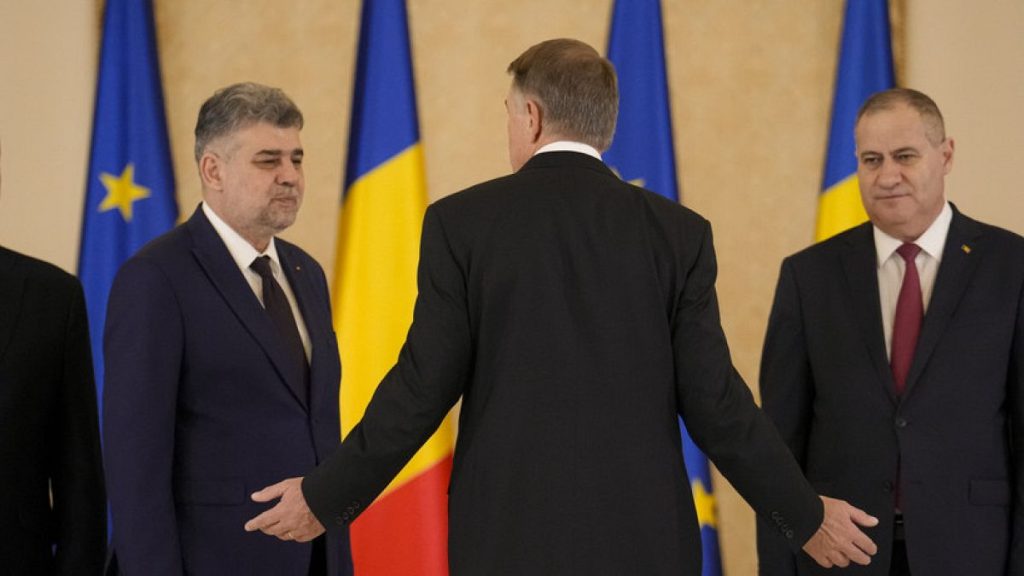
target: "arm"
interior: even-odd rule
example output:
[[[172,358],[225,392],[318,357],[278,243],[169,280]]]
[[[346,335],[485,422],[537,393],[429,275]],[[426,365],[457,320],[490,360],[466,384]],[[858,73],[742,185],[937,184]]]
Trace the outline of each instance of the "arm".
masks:
[[[249,521],[245,528],[289,539],[305,540],[316,534],[310,531],[309,510],[328,529],[348,524],[364,511],[434,431],[460,396],[468,379],[473,347],[466,304],[465,280],[453,254],[436,206],[430,206],[425,215],[418,274],[418,292],[412,325],[398,360],[379,385],[363,417],[334,454],[305,477],[301,484],[302,495],[289,496],[290,481],[286,481],[253,495],[259,501],[281,497],[279,505]]]
[[[876,550],[874,544],[857,528],[857,524],[874,526],[876,520],[844,502],[819,498],[814,492],[776,429],[754,403],[751,393],[732,365],[725,337],[721,328],[714,285],[716,268],[710,228],[706,222],[694,261],[688,265],[677,301],[672,327],[676,366],[678,409],[694,439],[761,517],[770,521],[794,551],[804,550],[823,566],[845,566],[851,561],[865,565]]]
[[[64,337],[62,383],[58,402],[57,427],[58,448],[51,465],[51,477],[56,536],[56,574],[100,574],[103,565],[106,541],[106,509],[97,415],[96,396],[84,297],[80,285],[76,282],[72,294]]]
[[[768,324],[761,362],[760,388],[762,408],[773,422],[800,466],[804,467],[806,440],[813,397],[813,386],[804,335],[798,292],[791,262],[787,260],[783,263]],[[796,557],[784,539],[779,536],[773,525],[761,517],[757,524],[757,544],[760,574],[764,575],[796,575]]]
[[[113,524],[113,546],[122,574],[181,575],[183,571],[172,487],[176,401],[183,343],[183,328],[177,303],[168,280],[156,266],[144,260],[135,259],[128,262],[117,275],[111,290],[104,340],[105,374],[103,423],[108,486]]]

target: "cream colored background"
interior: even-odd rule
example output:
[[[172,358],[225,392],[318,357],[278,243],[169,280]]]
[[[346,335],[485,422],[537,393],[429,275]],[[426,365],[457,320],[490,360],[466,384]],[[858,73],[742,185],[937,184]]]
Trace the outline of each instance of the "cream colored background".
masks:
[[[842,1],[664,0],[664,17],[680,180],[684,202],[714,222],[720,265],[719,289],[725,326],[739,371],[755,387],[761,342],[780,259],[811,242],[842,12]],[[307,199],[298,223],[285,235],[308,249],[332,273],[341,175],[346,146],[359,8],[355,0],[246,1],[156,0],[156,15],[166,101],[182,217],[189,215],[200,198],[191,152],[193,126],[199,104],[216,88],[245,78],[284,87],[306,113]],[[3,144],[0,202],[0,244],[55,262],[75,271],[91,123],[100,23],[100,0],[0,1],[0,138]],[[577,37],[604,51],[611,0],[520,0],[516,2],[466,2],[455,0],[408,0],[422,136],[431,199],[439,198],[477,181],[507,173],[502,100],[508,84],[504,66],[530,44],[555,36]],[[950,195],[967,214],[1024,233],[1024,204],[1014,160],[1024,151],[1024,34],[1024,1],[990,0],[982,4],[952,0],[904,0],[905,83],[930,93],[945,111],[950,134],[957,139],[956,168],[948,181]],[[729,575],[754,574],[753,514],[724,482],[717,483],[724,564]]]

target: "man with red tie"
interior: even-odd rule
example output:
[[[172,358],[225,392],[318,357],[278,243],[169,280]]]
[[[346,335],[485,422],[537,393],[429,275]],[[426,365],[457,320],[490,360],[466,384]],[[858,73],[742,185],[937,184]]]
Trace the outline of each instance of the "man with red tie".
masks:
[[[944,179],[953,166],[954,141],[946,136],[941,112],[929,96],[910,89],[891,89],[871,96],[860,109],[855,129],[859,186],[869,222],[789,257],[783,263],[763,352],[760,385],[763,405],[819,493],[856,502],[881,522],[867,531],[880,548],[870,566],[850,566],[850,574],[970,574],[980,576],[1024,573],[1024,335],[1024,238],[966,217],[945,200]],[[822,574],[818,567],[793,555],[767,525],[758,525],[758,544],[761,575]]]

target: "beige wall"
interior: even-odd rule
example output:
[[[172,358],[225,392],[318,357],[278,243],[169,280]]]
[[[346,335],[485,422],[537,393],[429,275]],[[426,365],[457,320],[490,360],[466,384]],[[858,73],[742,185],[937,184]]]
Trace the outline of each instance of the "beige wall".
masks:
[[[841,1],[666,0],[663,4],[679,170],[684,202],[713,221],[720,262],[719,288],[725,325],[738,369],[754,386],[763,334],[779,262],[787,254],[806,246],[812,237],[842,9]],[[307,202],[296,226],[287,233],[332,271],[342,165],[346,146],[359,7],[355,0],[211,2],[203,0],[157,1],[156,14],[179,201],[184,217],[200,198],[191,153],[191,132],[199,104],[217,87],[246,78],[284,87],[306,112]],[[0,243],[53,261],[71,271],[75,268],[94,86],[98,31],[97,3],[68,0],[56,11],[50,3],[7,1],[0,8],[0,138],[3,142],[3,191],[0,197]],[[552,36],[575,36],[603,50],[612,0],[521,0],[515,3],[409,0],[421,128],[430,196],[435,199],[483,179],[507,173],[502,99],[508,84],[503,68],[527,45]],[[906,0],[908,83],[932,93],[944,108],[957,143],[957,167],[950,179],[951,195],[965,211],[1024,233],[1024,196],[1016,191],[1012,158],[1024,148],[1024,121],[1014,108],[1024,100],[1024,6],[1017,0],[992,0],[982,10],[957,0]],[[755,573],[751,510],[724,483],[718,483],[720,522],[726,571],[733,576]]]

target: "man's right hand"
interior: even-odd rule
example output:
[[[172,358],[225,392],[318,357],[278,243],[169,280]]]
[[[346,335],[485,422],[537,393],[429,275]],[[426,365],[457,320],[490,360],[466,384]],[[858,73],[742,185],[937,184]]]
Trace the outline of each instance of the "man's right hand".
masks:
[[[872,527],[878,525],[878,519],[844,501],[821,496],[824,506],[824,518],[820,527],[804,545],[802,549],[820,565],[826,568],[847,566],[852,562],[863,565],[869,564],[873,555],[877,552],[877,547],[871,539],[861,531],[860,527]]]

